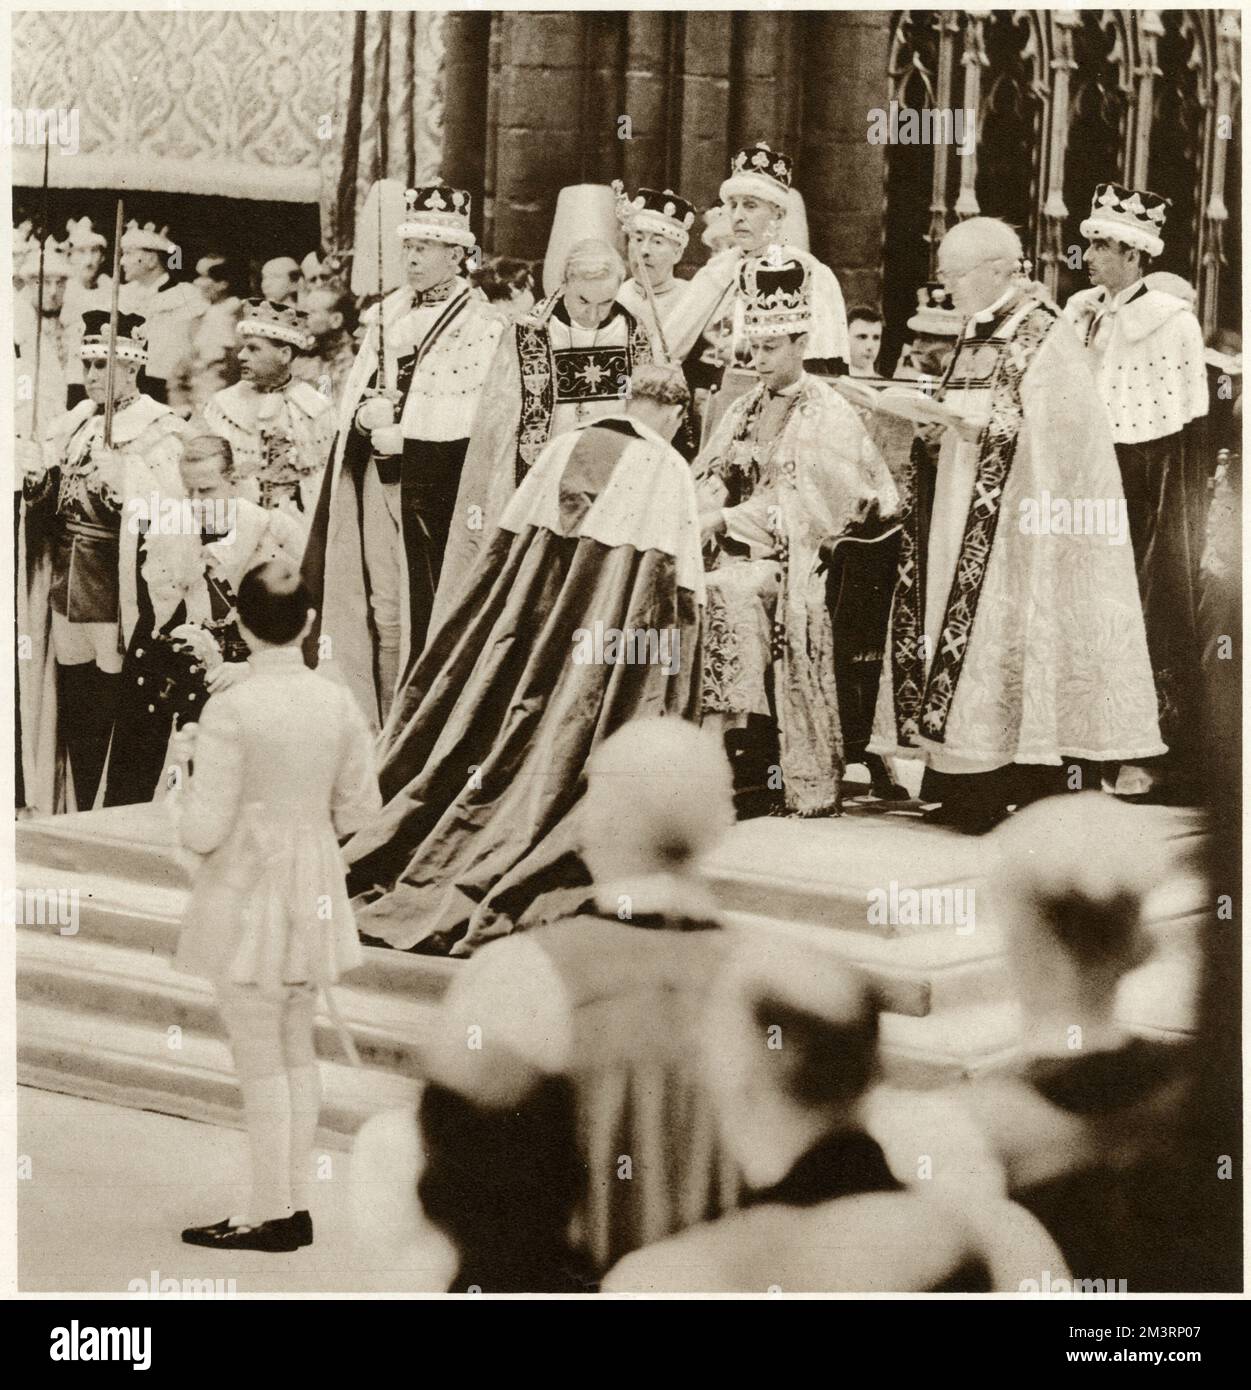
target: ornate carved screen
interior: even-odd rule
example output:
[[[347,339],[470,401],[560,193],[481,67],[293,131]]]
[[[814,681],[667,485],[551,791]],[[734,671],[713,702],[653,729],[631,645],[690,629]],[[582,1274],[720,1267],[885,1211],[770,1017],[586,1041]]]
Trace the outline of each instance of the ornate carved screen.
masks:
[[[888,316],[896,318],[933,262],[938,239],[953,221],[982,213],[1001,217],[1017,226],[1038,275],[1061,298],[1086,282],[1073,252],[1096,182],[1114,180],[1152,189],[1173,199],[1161,268],[1185,275],[1198,289],[1200,318],[1210,339],[1220,326],[1237,327],[1241,237],[1229,225],[1229,208],[1237,207],[1240,34],[1238,11],[1054,10],[1042,11],[902,11],[895,14],[884,94],[904,106],[974,110],[977,148],[963,157],[952,144],[891,145],[888,150],[883,260]]]

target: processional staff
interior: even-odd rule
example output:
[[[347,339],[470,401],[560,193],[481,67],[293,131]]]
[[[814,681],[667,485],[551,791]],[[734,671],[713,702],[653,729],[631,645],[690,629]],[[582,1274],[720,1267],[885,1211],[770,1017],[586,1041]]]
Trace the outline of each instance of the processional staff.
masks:
[[[107,449],[112,447],[112,428],[114,412],[116,343],[119,313],[120,260],[124,221],[123,200],[119,198],[117,202],[113,251],[113,274],[111,292],[105,406],[103,430],[103,446]]]

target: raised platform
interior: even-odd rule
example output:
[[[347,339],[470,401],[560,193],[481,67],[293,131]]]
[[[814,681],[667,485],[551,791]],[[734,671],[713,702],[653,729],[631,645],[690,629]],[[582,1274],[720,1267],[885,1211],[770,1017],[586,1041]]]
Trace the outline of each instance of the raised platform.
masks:
[[[884,1001],[883,1048],[888,1080],[924,1087],[1006,1064],[1017,1054],[1019,1024],[987,885],[995,876],[994,840],[967,838],[920,823],[914,809],[864,801],[837,820],[756,819],[736,825],[703,866],[732,931],[799,938],[857,964],[874,979]],[[19,1080],[34,1086],[222,1123],[238,1123],[238,1090],[208,987],[168,967],[194,860],[177,848],[162,808],[148,805],[17,823],[17,887],[77,894],[78,932],[62,936],[54,925],[23,925],[18,933]],[[332,1027],[320,1027],[317,1047],[326,1064],[325,1142],[343,1144],[370,1113],[409,1101],[421,1067],[424,1025],[460,963],[370,948],[365,965],[336,994],[365,1066],[350,1068]],[[1122,1013],[1145,1033],[1183,1034],[1192,1022],[1194,919],[1204,907],[1203,889],[1181,863],[1197,828],[1188,812],[1142,808],[1143,851],[1159,863],[1161,887],[1149,906],[1158,957],[1124,983]],[[909,921],[909,892],[961,890],[959,920]]]

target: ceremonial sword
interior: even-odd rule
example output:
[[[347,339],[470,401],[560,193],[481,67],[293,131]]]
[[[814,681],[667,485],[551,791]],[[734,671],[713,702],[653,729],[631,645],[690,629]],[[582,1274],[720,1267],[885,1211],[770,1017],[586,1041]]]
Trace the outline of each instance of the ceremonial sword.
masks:
[[[112,448],[112,430],[115,394],[115,353],[119,312],[120,262],[124,210],[123,201],[119,197],[116,210],[109,330],[104,421],[103,428],[103,448]]]
[[[50,139],[45,139],[45,152],[42,181],[42,227],[41,232],[37,292],[37,311],[32,411],[30,437],[37,442],[39,438],[38,424],[39,420],[43,306],[44,295],[46,242],[50,234],[49,201],[49,167]]]

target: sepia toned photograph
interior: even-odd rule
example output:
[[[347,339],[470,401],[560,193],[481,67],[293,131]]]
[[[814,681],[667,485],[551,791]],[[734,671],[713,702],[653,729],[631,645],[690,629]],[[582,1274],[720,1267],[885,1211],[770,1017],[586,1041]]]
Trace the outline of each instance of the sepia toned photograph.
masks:
[[[12,681],[13,858],[0,873],[15,974],[11,1297],[231,1301],[366,1296],[989,1299],[1064,1309],[1056,1360],[1199,1361],[1200,1316],[1132,1317],[1136,1297],[1244,1292],[1242,997],[1242,27],[1239,9],[382,9],[27,6],[7,14],[11,236]],[[95,1322],[64,1319],[40,1357],[160,1367],[137,1310],[100,1303]]]

